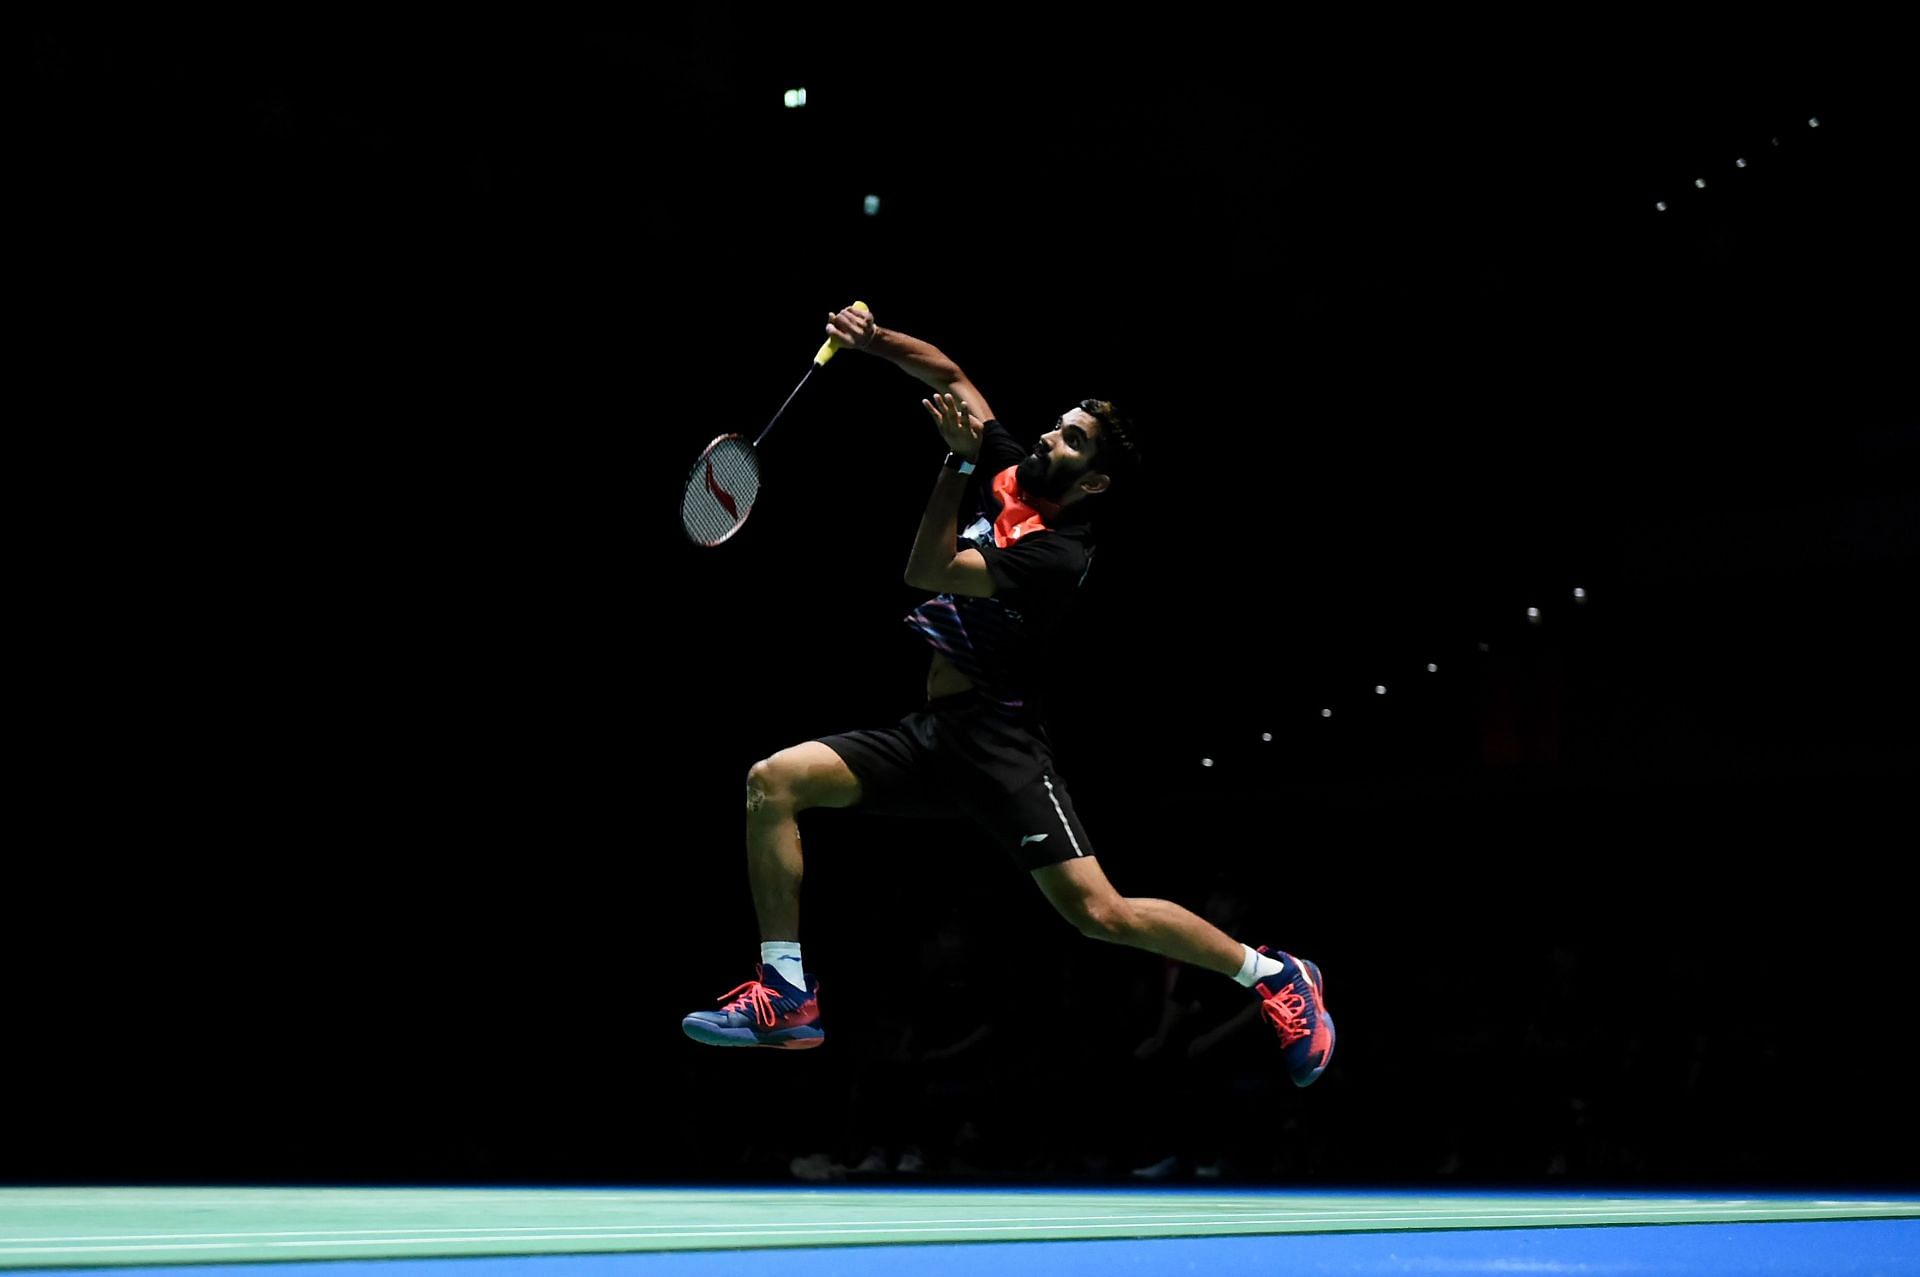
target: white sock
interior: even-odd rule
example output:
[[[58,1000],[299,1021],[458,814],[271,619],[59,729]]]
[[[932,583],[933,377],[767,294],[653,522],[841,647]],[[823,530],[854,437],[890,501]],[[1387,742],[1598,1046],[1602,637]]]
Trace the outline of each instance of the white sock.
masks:
[[[1233,978],[1244,987],[1250,987],[1266,976],[1279,973],[1283,968],[1283,964],[1271,956],[1259,953],[1251,947],[1243,945],[1245,955],[1241,969]]]
[[[784,979],[797,988],[805,990],[806,984],[800,943],[794,942],[766,942],[760,946],[762,962],[774,968]]]

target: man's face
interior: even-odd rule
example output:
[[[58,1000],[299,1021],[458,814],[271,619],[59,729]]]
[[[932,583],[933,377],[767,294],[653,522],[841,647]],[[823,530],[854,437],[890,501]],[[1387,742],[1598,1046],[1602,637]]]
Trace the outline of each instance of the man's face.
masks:
[[[1100,422],[1077,406],[1057,419],[1053,429],[1040,437],[1032,453],[1020,463],[1015,476],[1026,494],[1058,502],[1092,466],[1097,455]]]

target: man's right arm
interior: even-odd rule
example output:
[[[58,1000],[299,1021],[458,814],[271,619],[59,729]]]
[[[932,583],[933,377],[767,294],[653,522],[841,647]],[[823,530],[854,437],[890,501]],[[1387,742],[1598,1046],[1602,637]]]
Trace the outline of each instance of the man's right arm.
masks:
[[[886,359],[923,383],[939,391],[953,394],[967,405],[976,420],[982,422],[994,420],[995,416],[987,402],[960,367],[935,346],[895,330],[882,329],[868,312],[849,308],[829,317],[827,335],[840,344]]]

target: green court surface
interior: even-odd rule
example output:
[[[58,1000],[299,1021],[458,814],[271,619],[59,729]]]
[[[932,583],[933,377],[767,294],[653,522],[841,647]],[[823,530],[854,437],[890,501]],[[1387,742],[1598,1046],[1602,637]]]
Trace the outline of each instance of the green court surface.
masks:
[[[1294,1192],[845,1191],[771,1188],[762,1190],[129,1188],[0,1188],[0,1268],[569,1254],[891,1245],[1413,1232],[1920,1218],[1920,1199],[1784,1197],[1716,1198],[1683,1196],[1326,1194]]]

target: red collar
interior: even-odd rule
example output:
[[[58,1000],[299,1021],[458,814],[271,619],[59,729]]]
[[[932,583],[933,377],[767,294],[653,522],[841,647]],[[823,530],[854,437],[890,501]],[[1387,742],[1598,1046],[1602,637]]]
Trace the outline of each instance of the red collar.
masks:
[[[1016,476],[1017,466],[1010,466],[994,477],[992,488],[1003,509],[994,522],[995,545],[1005,548],[1032,532],[1049,530],[1049,520],[1055,519],[1061,508],[1058,504],[1036,497],[1028,496],[1020,490]]]

